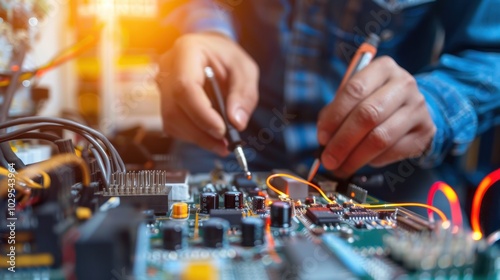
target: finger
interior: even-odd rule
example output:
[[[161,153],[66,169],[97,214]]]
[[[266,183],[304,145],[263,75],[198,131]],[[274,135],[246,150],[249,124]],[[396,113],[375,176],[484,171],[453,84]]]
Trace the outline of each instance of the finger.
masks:
[[[317,126],[318,128],[318,140],[321,145],[325,146],[334,133],[339,127],[355,106],[383,85],[390,79],[395,67],[399,67],[390,57],[381,57],[376,59],[362,70],[354,75],[346,84],[344,88],[338,91],[333,101],[324,108],[320,113]]]
[[[323,163],[327,169],[336,169],[341,166],[348,156],[371,131],[386,120],[403,106],[407,97],[402,92],[404,85],[397,80],[392,80],[381,87],[354,108],[347,118],[340,126],[326,146],[323,155]]]
[[[241,131],[245,129],[252,113],[257,105],[258,99],[258,85],[259,73],[258,68],[254,62],[250,59],[246,59],[241,63],[231,63],[229,70],[229,92],[227,99],[228,119],[237,129]]]
[[[375,158],[370,161],[369,164],[374,167],[382,167],[389,164],[400,161],[406,158],[417,158],[421,156],[425,153],[429,147],[436,130],[435,126],[431,127],[431,128],[413,132],[406,135],[397,142],[392,148],[387,150],[379,155]]]
[[[363,140],[359,143],[348,157],[335,172],[336,175],[343,176],[347,176],[351,175],[359,169],[381,154],[390,149],[414,127],[420,121],[418,117],[414,118],[407,118],[413,111],[408,105],[398,110],[385,121],[369,132]]]
[[[181,107],[185,114],[199,129],[209,134],[218,139],[223,139],[225,132],[225,126],[222,118],[218,112],[213,108],[210,100],[203,88],[205,80],[204,67],[208,65],[208,62],[200,52],[186,50],[178,55],[177,63],[173,64],[173,72],[177,74],[173,82],[173,90],[172,95],[176,103]],[[191,44],[184,47],[191,48]]]
[[[164,130],[170,135],[174,137],[197,145],[205,149],[213,152],[221,156],[227,156],[229,153],[227,145],[224,140],[218,139],[199,129],[189,118],[181,108],[169,108],[167,113],[164,114],[163,122]]]

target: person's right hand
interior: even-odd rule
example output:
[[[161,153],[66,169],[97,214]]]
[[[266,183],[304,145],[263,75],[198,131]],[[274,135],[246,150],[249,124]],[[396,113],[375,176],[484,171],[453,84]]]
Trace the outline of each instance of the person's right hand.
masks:
[[[240,131],[245,129],[258,101],[258,67],[252,58],[236,43],[224,35],[213,33],[196,33],[184,35],[177,39],[172,48],[163,55],[160,61],[160,70],[157,80],[161,93],[161,104],[164,130],[169,136],[193,143],[201,147],[214,152],[221,156],[228,156],[227,142],[224,137],[226,129],[222,117],[213,107],[203,88],[205,81],[204,68],[208,66],[212,67],[225,95],[226,108],[229,121]]]

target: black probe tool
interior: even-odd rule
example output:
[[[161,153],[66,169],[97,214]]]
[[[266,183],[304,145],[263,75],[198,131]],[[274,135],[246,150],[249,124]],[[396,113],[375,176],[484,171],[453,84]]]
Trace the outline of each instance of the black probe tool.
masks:
[[[225,101],[221,92],[220,87],[215,77],[214,70],[210,67],[205,67],[204,71],[207,79],[207,83],[205,85],[205,90],[211,99],[215,109],[219,112],[223,119],[226,127],[226,137],[229,143],[228,148],[233,151],[237,160],[239,165],[244,172],[248,179],[251,179],[252,175],[248,168],[248,164],[244,152],[242,148],[242,141],[240,137],[239,133],[229,121],[227,115],[225,105]]]

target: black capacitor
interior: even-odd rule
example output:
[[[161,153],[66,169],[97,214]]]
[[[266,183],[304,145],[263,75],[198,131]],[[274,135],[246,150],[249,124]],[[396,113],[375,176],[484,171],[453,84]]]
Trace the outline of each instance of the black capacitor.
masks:
[[[243,198],[243,194],[241,192],[235,191],[229,191],[224,193],[224,205],[226,209],[242,209],[244,204]]]
[[[291,208],[290,204],[286,202],[278,201],[279,202],[274,202],[271,206],[271,226],[274,227],[281,227],[286,228],[291,226]]]
[[[202,229],[203,229],[203,246],[211,248],[219,248],[223,247],[227,245],[227,232],[230,226],[229,222],[223,219],[219,218],[211,218],[204,222]]]
[[[261,210],[265,209],[266,205],[265,204],[265,197],[259,196],[254,196],[252,200],[252,210],[255,211]]]
[[[168,221],[163,224],[161,229],[163,237],[163,249],[168,250],[178,250],[186,247],[187,241],[187,229],[185,224],[174,221]]]
[[[206,193],[201,193],[200,196],[200,213],[207,214],[209,214],[210,210],[213,209],[218,209],[219,205],[219,197],[217,193],[212,193],[208,192]]]
[[[252,247],[264,244],[264,222],[262,219],[253,217],[248,217],[243,219],[242,218],[241,229],[242,235],[241,246]]]

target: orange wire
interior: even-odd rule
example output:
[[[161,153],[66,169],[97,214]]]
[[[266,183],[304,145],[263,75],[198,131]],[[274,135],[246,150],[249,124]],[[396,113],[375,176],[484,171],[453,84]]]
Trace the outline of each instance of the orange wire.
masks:
[[[333,203],[333,201],[327,197],[325,193],[319,187],[312,183],[295,176],[288,174],[282,173],[278,173],[269,176],[266,181],[266,185],[271,189],[277,193],[282,196],[288,197],[288,195],[280,191],[274,187],[272,185],[270,181],[274,178],[279,177],[284,177],[292,179],[302,183],[310,186],[317,190],[328,203]]]
[[[388,204],[377,204],[373,205],[367,204],[361,204],[362,207],[369,208],[373,208],[396,207],[406,207],[410,206],[427,208],[435,212],[440,217],[442,221],[448,221],[447,217],[442,211],[435,207],[426,204],[418,203],[390,203]],[[266,185],[281,196],[289,197],[284,193],[273,187],[270,181],[274,178],[279,177],[284,177],[289,178],[308,185],[316,189],[323,197],[329,203],[333,203],[319,187],[314,184],[290,174],[279,173],[275,174],[269,176],[266,180]]]
[[[440,217],[442,221],[448,221],[447,217],[446,216],[442,211],[437,208],[436,207],[421,203],[391,203],[387,204],[377,204],[373,205],[367,204],[361,204],[362,207],[369,208],[375,208],[396,207],[407,207],[412,206],[417,207],[421,207],[429,209],[435,212]]]
[[[486,176],[480,183],[474,195],[471,213],[471,222],[473,233],[474,239],[478,240],[482,238],[483,233],[481,229],[480,222],[480,212],[483,198],[487,190],[495,183],[500,180],[500,169],[497,169]]]

